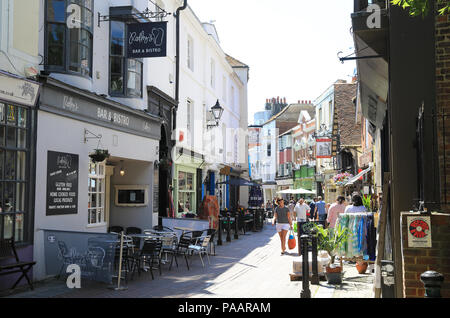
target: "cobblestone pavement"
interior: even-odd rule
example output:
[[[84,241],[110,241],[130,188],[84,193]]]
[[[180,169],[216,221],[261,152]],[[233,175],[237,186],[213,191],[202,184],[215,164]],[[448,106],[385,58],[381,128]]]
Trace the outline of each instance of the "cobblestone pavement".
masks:
[[[8,297],[47,298],[51,297],[64,298],[215,298],[299,298],[302,287],[301,281],[291,281],[289,274],[292,273],[293,261],[299,255],[293,250],[288,255],[280,255],[280,242],[274,226],[267,224],[262,232],[250,232],[246,235],[239,235],[239,239],[226,242],[223,236],[224,242],[222,246],[216,246],[216,256],[210,256],[211,264],[206,261],[203,268],[198,256],[192,257],[191,270],[187,270],[184,260],[180,258],[178,269],[174,264],[171,271],[168,270],[168,265],[164,265],[162,275],[154,271],[155,279],[152,280],[150,273],[144,273],[127,284],[127,290],[119,291],[109,289],[107,285],[82,280],[81,289],[71,290],[67,288],[64,281],[51,280],[41,283],[37,283],[34,291],[26,291],[7,296]],[[326,281],[321,281],[319,285],[310,285],[310,289],[312,298],[373,298],[373,274],[358,274],[354,265],[346,264],[344,268],[344,279],[341,285],[328,285]]]

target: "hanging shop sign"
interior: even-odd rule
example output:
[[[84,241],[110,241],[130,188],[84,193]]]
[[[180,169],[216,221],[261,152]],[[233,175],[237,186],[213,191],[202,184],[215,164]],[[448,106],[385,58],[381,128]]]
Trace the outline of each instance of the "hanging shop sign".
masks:
[[[17,103],[32,107],[36,105],[37,98],[39,94],[40,84],[20,79],[15,77],[5,75],[0,72],[0,99],[13,103]]]
[[[127,40],[127,58],[141,58],[162,57],[166,57],[167,45],[167,23],[165,20],[164,22],[134,23],[128,25]]]
[[[55,215],[77,214],[78,210],[78,184],[79,162],[79,156],[75,154],[48,151],[47,158],[47,188],[46,211],[46,216]]]
[[[432,247],[431,234],[431,218],[428,216],[408,216],[407,219],[408,243],[408,247],[413,247],[419,248],[428,247]]]
[[[332,156],[332,139],[327,138],[323,138],[321,139],[316,139],[316,158],[331,158]]]

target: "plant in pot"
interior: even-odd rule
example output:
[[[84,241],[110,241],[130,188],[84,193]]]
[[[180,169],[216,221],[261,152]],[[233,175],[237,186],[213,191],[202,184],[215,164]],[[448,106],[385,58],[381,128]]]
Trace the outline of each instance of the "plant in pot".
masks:
[[[324,229],[321,225],[313,224],[317,231],[318,250],[325,250],[329,254],[331,259],[329,263],[326,267],[326,277],[329,284],[340,284],[342,281],[342,269],[343,271],[342,259],[339,265],[335,264],[335,260],[339,250],[348,239],[351,234],[347,227],[343,227],[339,224],[336,228],[332,229]]]
[[[94,149],[94,152],[90,153],[89,156],[92,160],[94,162],[102,162],[106,159],[110,157],[110,155],[107,149]]]

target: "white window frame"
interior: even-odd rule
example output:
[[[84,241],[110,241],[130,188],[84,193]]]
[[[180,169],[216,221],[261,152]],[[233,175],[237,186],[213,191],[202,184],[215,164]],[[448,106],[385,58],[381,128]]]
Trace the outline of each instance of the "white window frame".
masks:
[[[211,70],[211,73],[210,84],[213,89],[215,88],[215,84],[216,80],[215,81],[216,76],[215,69],[215,60],[211,58],[210,66]]]
[[[194,41],[192,37],[188,35],[187,44],[187,67],[192,71],[194,71]]]
[[[106,189],[106,161],[98,163],[93,163],[90,159],[88,170],[88,226],[97,225],[103,225],[106,221],[105,217],[105,213],[106,205],[105,207]],[[91,179],[96,181],[95,191],[91,191]],[[92,196],[94,193],[96,196],[96,206],[92,208]],[[91,222],[91,213],[96,213],[95,222]],[[92,164],[94,167],[95,172],[91,173]]]

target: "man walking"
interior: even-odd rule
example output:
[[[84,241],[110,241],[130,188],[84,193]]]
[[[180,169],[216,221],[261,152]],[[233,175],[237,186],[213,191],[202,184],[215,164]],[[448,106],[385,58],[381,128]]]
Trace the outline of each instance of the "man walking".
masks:
[[[297,222],[306,222],[307,218],[307,214],[310,210],[310,207],[305,203],[303,198],[300,198],[296,205],[295,206],[294,211],[294,215],[296,218]]]
[[[315,210],[317,199],[316,197],[314,198],[313,199],[309,205],[310,209],[310,219],[315,220],[316,218],[316,213],[315,215],[316,209]]]
[[[315,220],[322,221],[326,221],[327,217],[327,212],[325,206],[326,205],[321,196],[318,197],[318,202],[316,202],[315,211],[315,216],[318,218]]]

